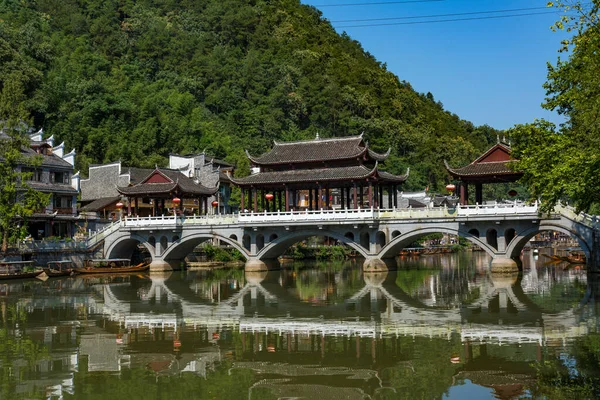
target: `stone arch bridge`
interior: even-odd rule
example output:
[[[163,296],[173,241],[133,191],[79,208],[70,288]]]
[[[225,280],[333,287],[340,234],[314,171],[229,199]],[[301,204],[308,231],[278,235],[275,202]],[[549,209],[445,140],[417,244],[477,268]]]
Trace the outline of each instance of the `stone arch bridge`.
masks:
[[[595,271],[598,259],[597,217],[576,213],[569,207],[557,206],[552,214],[541,216],[537,205],[520,205],[513,203],[481,206],[459,206],[455,209],[439,208],[414,209],[356,209],[262,213],[245,213],[233,215],[217,215],[182,217],[168,216],[140,218],[125,218],[90,236],[88,248],[100,248],[104,258],[130,258],[139,244],[145,246],[152,256],[151,271],[178,269],[183,260],[198,244],[211,239],[217,239],[240,251],[246,261],[246,270],[266,270],[278,267],[277,258],[293,244],[312,236],[326,236],[349,246],[365,259],[364,272],[378,272],[396,268],[395,257],[402,249],[422,236],[433,233],[447,233],[465,238],[485,251],[491,258],[492,272],[508,272],[517,270],[521,250],[533,236],[542,231],[558,231],[576,238]]]

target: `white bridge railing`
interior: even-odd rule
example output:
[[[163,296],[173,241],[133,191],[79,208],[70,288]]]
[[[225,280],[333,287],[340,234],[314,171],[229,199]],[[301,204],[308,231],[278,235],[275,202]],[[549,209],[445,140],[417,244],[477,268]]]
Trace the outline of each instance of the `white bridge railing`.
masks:
[[[341,221],[354,221],[441,218],[532,215],[539,212],[538,203],[525,204],[515,203],[500,203],[481,205],[470,205],[464,206],[458,205],[454,208],[440,207],[378,209],[374,208],[360,209],[347,209],[315,210],[264,212],[247,212],[236,214],[215,214],[200,216],[168,216],[146,217],[126,217],[109,225],[100,231],[91,234],[87,243],[89,247],[98,243],[106,237],[121,228],[142,228],[205,225],[224,225],[258,223],[299,223],[306,222],[311,223]],[[576,216],[572,218],[585,218]]]

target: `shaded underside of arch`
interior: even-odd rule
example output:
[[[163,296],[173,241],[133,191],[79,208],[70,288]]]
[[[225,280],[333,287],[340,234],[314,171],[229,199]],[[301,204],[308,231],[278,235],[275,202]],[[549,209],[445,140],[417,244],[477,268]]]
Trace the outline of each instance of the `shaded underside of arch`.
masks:
[[[466,232],[462,232],[451,228],[439,227],[428,227],[426,228],[419,228],[402,234],[391,241],[380,251],[379,256],[381,258],[392,258],[399,254],[401,250],[417,240],[421,237],[429,234],[438,233],[444,233],[462,237],[481,248],[488,254],[493,257],[495,254],[494,250],[490,247],[478,237]]]
[[[164,253],[163,258],[165,261],[182,260],[193,251],[196,246],[205,241],[212,239],[216,239],[230,245],[240,252],[245,259],[249,259],[247,252],[242,246],[241,244],[227,237],[215,234],[199,233],[186,236],[174,242],[168,247]]]
[[[591,250],[589,244],[579,234],[569,229],[559,225],[544,223],[517,233],[514,239],[507,245],[507,253],[510,257],[515,258],[519,257],[523,248],[530,239],[541,232],[548,231],[554,231],[563,233],[576,239],[589,261],[591,254]]]
[[[352,240],[342,234],[324,230],[303,230],[301,231],[295,231],[280,237],[267,245],[258,253],[257,257],[262,260],[269,259],[274,259],[280,256],[292,245],[310,237],[319,236],[329,237],[347,245],[361,254],[364,258],[368,258],[368,254],[367,250]]]
[[[132,256],[138,245],[138,244],[142,244],[148,251],[153,258],[154,256],[154,247],[149,244],[145,239],[136,235],[132,235],[128,234],[120,237],[113,241],[111,245],[105,252],[105,258],[122,258],[131,259]]]

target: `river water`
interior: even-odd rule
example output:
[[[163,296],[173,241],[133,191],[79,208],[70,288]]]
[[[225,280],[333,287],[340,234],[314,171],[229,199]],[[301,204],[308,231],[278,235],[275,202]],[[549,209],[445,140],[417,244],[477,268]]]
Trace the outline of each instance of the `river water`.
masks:
[[[131,275],[108,277],[80,277],[0,283],[1,320],[0,339],[0,399],[240,399],[333,399],[596,398],[600,396],[600,283],[583,270],[544,263],[526,252],[522,275],[498,278],[487,273],[488,258],[481,252],[402,259],[405,270],[363,277],[359,264],[350,262],[311,264],[289,263],[280,271],[249,274],[231,270],[174,272],[166,275]]]

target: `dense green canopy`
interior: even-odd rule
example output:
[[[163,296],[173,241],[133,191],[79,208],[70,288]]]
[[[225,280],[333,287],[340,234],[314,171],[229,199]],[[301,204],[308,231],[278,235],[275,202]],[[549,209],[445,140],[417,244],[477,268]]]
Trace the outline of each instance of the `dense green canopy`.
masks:
[[[497,132],[487,126],[477,127],[444,110],[431,94],[417,94],[407,82],[401,80],[347,35],[339,35],[315,8],[299,4],[299,0],[158,0],[154,1],[110,0],[0,0],[0,69],[14,68],[10,74],[0,74],[0,86],[19,85],[26,95],[27,108],[34,117],[34,124],[78,151],[78,166],[85,171],[89,164],[120,159],[129,164],[143,166],[165,165],[168,153],[188,153],[206,150],[217,156],[237,163],[242,175],[248,168],[244,148],[257,155],[269,149],[274,139],[285,140],[313,138],[318,131],[321,137],[352,135],[364,132],[372,147],[382,152],[392,145],[392,155],[387,164],[391,172],[398,173],[411,165],[411,176],[406,189],[442,188],[450,178],[444,169],[443,158],[458,167],[471,161],[496,139]]]
[[[563,41],[562,51],[570,51],[567,61],[559,59],[556,65],[548,64],[548,80],[545,86],[548,96],[543,107],[556,111],[565,117],[566,122],[559,127],[542,120],[529,125],[519,125],[512,130],[512,135],[516,140],[515,155],[522,160],[519,167],[525,170],[524,180],[529,186],[533,195],[542,199],[548,209],[560,200],[572,201],[580,210],[591,210],[596,213],[600,212],[600,144],[600,125],[597,120],[600,110],[600,92],[599,88],[600,66],[600,27],[598,23],[600,19],[600,3],[596,0],[592,4],[573,1],[557,2],[556,6],[567,12],[556,25],[556,29],[564,29],[574,34],[572,39]]]

